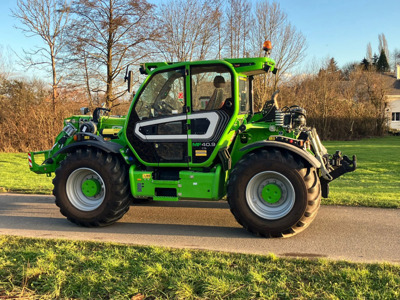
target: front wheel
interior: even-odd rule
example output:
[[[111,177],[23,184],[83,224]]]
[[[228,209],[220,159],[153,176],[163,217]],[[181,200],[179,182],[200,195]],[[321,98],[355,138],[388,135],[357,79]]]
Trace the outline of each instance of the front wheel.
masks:
[[[244,157],[239,161],[231,173],[228,185],[228,201],[232,212],[238,222],[249,231],[264,237],[278,237],[289,236],[299,233],[309,225],[315,217],[321,202],[321,191],[319,179],[315,168],[304,166],[302,160],[296,158],[286,151],[270,149],[266,150],[259,150]]]
[[[122,217],[129,209],[130,200],[128,174],[126,166],[117,156],[94,149],[80,149],[73,153],[69,154],[65,160],[61,162],[60,166],[56,171],[56,175],[53,181],[54,187],[53,193],[56,198],[56,205],[60,207],[60,212],[72,222],[80,225],[89,227],[110,225]]]

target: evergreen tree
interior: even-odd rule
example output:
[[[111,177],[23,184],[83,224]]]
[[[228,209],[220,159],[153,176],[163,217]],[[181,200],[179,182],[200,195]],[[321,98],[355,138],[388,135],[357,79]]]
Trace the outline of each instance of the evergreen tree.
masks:
[[[337,63],[333,57],[329,60],[329,62],[327,66],[326,71],[329,73],[335,73],[340,70],[339,69],[337,65]]]
[[[384,49],[382,49],[378,60],[376,65],[378,73],[379,72],[385,72],[389,71],[389,66],[388,62]]]
[[[329,80],[337,79],[341,79],[343,74],[342,73],[342,72],[337,65],[337,63],[333,57],[326,62],[325,67],[326,68],[322,68],[319,70],[318,77],[328,77],[331,79]]]
[[[375,53],[374,54],[372,60],[372,65],[376,66],[379,59],[378,55]]]
[[[361,64],[360,64],[363,68],[365,70],[369,70],[371,65],[368,59],[366,58],[364,58],[361,62]]]

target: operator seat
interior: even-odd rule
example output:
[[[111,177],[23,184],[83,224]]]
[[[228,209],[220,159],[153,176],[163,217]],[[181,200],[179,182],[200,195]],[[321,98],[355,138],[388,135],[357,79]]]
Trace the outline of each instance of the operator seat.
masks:
[[[213,82],[214,84],[215,89],[209,101],[206,106],[205,110],[214,110],[219,109],[223,106],[225,98],[224,93],[225,80],[223,76],[219,75],[215,77]]]

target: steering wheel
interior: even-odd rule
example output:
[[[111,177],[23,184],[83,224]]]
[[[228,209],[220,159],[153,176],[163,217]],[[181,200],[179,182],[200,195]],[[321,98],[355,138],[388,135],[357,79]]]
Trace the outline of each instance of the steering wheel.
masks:
[[[173,114],[172,113],[172,112],[174,109],[174,107],[169,104],[163,99],[161,100],[156,102],[153,107],[156,114],[157,115]]]

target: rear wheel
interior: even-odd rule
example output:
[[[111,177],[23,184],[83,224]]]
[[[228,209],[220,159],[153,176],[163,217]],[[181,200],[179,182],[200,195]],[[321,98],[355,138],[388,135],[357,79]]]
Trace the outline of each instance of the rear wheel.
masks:
[[[319,179],[315,168],[304,166],[302,160],[294,158],[289,152],[272,149],[267,149],[248,154],[239,161],[231,173],[228,185],[228,200],[233,214],[238,222],[249,231],[265,237],[280,237],[293,235],[302,231],[310,224],[315,217],[321,201],[321,191]]]
[[[65,160],[61,162],[60,166],[56,171],[56,176],[53,181],[54,187],[53,193],[56,198],[56,205],[59,206],[61,213],[68,218],[71,222],[84,226],[104,226],[112,224],[122,217],[129,210],[130,199],[128,173],[125,165],[117,156],[94,149],[80,149],[73,153],[69,154]]]

